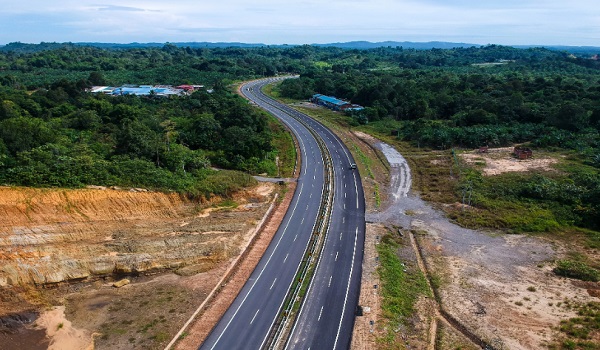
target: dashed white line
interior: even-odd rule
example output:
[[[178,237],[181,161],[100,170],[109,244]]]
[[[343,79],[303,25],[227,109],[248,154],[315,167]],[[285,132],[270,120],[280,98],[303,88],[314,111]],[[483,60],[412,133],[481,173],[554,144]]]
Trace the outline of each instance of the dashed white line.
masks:
[[[250,323],[251,324],[252,324],[260,310],[261,309],[258,309],[255,314]]]
[[[340,240],[342,240],[343,234],[343,232],[340,232]]]
[[[211,349],[215,348],[224,334],[231,324],[248,297],[254,288],[260,278],[269,264],[273,256],[277,250],[280,244],[284,237],[290,222],[296,210],[298,204],[298,200],[294,206],[292,210],[292,214],[289,218],[284,228],[283,233],[279,238],[273,250],[269,256],[265,264],[252,284],[246,294],[229,320],[220,334],[212,345]],[[299,197],[303,190],[303,184],[301,184]]]
[[[272,283],[271,287],[269,289],[271,290],[273,287],[277,279],[276,277]]]
[[[288,253],[283,261],[283,263],[285,263],[289,255],[289,253]]]
[[[297,239],[298,235],[296,233],[294,240],[292,241],[295,241]]]
[[[320,320],[322,315],[323,307],[322,305],[319,315],[318,320],[319,322]]]
[[[328,287],[330,287],[331,286],[332,276],[330,276],[329,283],[328,282]]]
[[[337,261],[339,252],[340,251],[336,252],[335,261]]]

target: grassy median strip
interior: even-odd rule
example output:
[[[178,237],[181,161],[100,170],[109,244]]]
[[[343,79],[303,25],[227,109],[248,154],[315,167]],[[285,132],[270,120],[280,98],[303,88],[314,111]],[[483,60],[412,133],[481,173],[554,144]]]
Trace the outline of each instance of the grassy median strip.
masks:
[[[399,336],[398,330],[401,326],[406,325],[407,321],[415,312],[415,304],[420,296],[430,296],[430,294],[425,278],[418,268],[409,268],[401,262],[398,256],[398,251],[401,247],[402,243],[401,237],[388,233],[382,237],[381,242],[377,247],[380,264],[378,268],[378,272],[381,282],[382,309],[385,322],[383,335],[379,340],[380,344],[383,349],[397,349],[399,345],[397,337]]]

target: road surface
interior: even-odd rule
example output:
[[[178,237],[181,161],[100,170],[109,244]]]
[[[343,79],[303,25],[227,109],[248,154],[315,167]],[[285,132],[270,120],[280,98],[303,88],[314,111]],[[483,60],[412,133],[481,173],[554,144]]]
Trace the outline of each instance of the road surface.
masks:
[[[281,308],[286,294],[296,274],[316,222],[324,186],[324,172],[323,157],[314,136],[307,129],[305,125],[310,127],[322,138],[330,152],[334,164],[334,198],[330,224],[324,248],[313,280],[287,347],[301,349],[349,349],[359,290],[365,226],[364,217],[364,197],[358,171],[349,169],[349,165],[354,162],[350,154],[341,141],[325,127],[304,115],[263,95],[260,88],[274,80],[265,79],[244,84],[241,90],[246,97],[278,118],[290,128],[298,140],[301,156],[301,168],[296,192],[286,215],[270,246],[236,299],[202,345],[200,349],[259,349],[264,346],[272,326]]]

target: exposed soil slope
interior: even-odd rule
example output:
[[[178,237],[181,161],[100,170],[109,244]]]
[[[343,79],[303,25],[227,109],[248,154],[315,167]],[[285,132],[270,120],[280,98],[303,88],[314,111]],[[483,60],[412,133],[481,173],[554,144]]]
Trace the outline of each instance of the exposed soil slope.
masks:
[[[114,273],[127,274],[194,264],[212,264],[237,253],[237,234],[255,219],[249,210],[252,204],[242,208],[233,221],[221,216],[203,219],[199,217],[199,205],[177,194],[107,190],[72,190],[0,188],[0,285],[16,285],[33,283],[39,285]]]
[[[98,349],[162,348],[214,287],[232,259],[240,254],[242,248],[254,235],[257,224],[264,217],[278,185],[265,182],[256,188],[236,194],[232,201],[216,198],[212,201],[199,203],[178,195],[135,190],[89,189],[75,190],[15,188],[0,187],[0,344],[11,344],[9,348],[45,349],[49,346],[64,349],[77,349],[93,345]],[[112,282],[123,277],[130,279],[132,284],[116,289]],[[11,327],[4,327],[4,320],[16,320]]]

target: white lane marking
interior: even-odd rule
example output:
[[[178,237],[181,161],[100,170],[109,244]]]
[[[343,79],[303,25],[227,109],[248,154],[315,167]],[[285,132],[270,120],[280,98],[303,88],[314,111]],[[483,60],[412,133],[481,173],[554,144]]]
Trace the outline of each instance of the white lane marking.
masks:
[[[330,287],[331,286],[332,276],[330,276],[329,283],[328,282],[328,287]]]
[[[309,197],[310,198],[312,198],[312,192]]]
[[[322,315],[323,309],[323,305],[320,310],[319,317],[318,316],[318,321],[320,321]]]
[[[346,205],[345,202],[343,206],[344,210],[346,209]]]
[[[342,240],[343,234],[343,232],[340,232],[340,240]]]
[[[277,278],[275,278],[270,288],[269,289],[271,290],[276,282]]]
[[[342,222],[344,225],[345,221],[345,217],[343,217],[343,222]]]
[[[252,324],[260,310],[261,309],[258,309],[255,314],[250,323],[251,324]]]
[[[347,186],[346,182],[345,184],[344,182],[344,188],[348,187]]]
[[[340,251],[336,252],[335,261],[337,261],[339,252]]]
[[[333,348],[334,349],[336,348],[339,337],[341,330],[343,319],[343,317],[345,310],[347,302],[349,290],[352,278],[352,274],[354,265],[356,249],[357,245],[358,232],[358,228],[357,226],[355,233],[355,238],[353,252],[352,261],[349,275],[347,287],[345,295],[343,307],[337,332]]]
[[[356,178],[356,174],[354,172],[354,181],[356,197],[356,206],[357,210],[359,208],[358,191]]]
[[[286,254],[286,256],[283,262],[284,263],[285,263],[289,255],[289,254],[290,253]]]
[[[347,193],[345,192],[344,194],[344,198],[347,198]]]
[[[280,243],[285,235],[290,222],[295,213],[296,208],[299,201],[297,201],[294,206],[294,207],[282,234],[262,269],[250,288],[238,306],[236,310],[225,326],[223,330],[216,340],[210,349],[214,349],[226,331],[237,315],[239,311],[252,291],[262,275],[269,264],[273,256],[277,250]],[[303,190],[303,184],[301,184],[299,195],[300,196]]]
[[[295,241],[297,239],[298,235],[296,233],[294,240]]]
[[[305,218],[303,216],[301,223],[302,225],[303,223]]]

